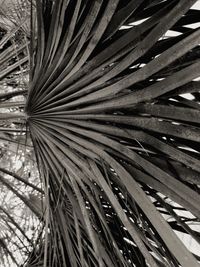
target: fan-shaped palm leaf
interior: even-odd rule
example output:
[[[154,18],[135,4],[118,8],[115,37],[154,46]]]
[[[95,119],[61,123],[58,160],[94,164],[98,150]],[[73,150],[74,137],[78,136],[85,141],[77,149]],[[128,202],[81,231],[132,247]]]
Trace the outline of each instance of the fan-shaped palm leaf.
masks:
[[[31,80],[25,110],[41,176],[43,180],[46,202],[46,241],[39,244],[30,258],[27,266],[184,266],[199,266],[199,257],[188,250],[178,237],[175,232],[187,233],[200,244],[199,232],[190,226],[191,221],[199,222],[200,214],[199,204],[200,200],[199,191],[199,132],[199,72],[200,66],[199,55],[200,29],[189,25],[199,22],[199,10],[191,9],[196,0],[151,1],[137,0],[97,0],[91,1],[83,0],[71,1],[37,0],[36,4],[37,30],[32,21],[31,54]],[[185,93],[190,93],[190,99],[183,97]]]

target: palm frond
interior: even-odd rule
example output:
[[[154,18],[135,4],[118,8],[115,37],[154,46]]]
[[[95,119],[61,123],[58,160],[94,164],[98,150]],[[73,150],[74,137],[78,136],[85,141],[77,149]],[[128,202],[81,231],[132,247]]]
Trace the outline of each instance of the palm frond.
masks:
[[[33,64],[31,68],[31,80],[25,109],[40,172],[43,181],[47,203],[46,218],[46,245],[42,244],[44,256],[37,257],[39,263],[43,257],[45,266],[195,266],[199,266],[199,257],[187,249],[175,232],[187,233],[199,243],[199,233],[190,226],[191,220],[199,223],[200,214],[199,205],[199,81],[199,53],[200,29],[189,25],[199,22],[199,10],[191,9],[196,0],[168,1],[132,1],[112,0],[43,1],[36,1],[37,29],[32,28],[33,36],[37,36],[36,48],[32,50]],[[192,100],[185,98],[184,93],[191,93]],[[34,266],[34,258],[31,258],[28,266]],[[185,213],[191,218],[186,220]]]

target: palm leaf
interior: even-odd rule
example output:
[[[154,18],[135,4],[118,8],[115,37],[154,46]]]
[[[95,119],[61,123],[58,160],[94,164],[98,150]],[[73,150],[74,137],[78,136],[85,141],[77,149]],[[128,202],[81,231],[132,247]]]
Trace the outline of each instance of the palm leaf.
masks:
[[[30,81],[26,103],[22,101],[15,103],[21,111],[25,104],[25,113],[2,114],[0,119],[14,121],[15,127],[1,127],[0,131],[8,133],[23,131],[22,125],[26,122],[30,132],[43,185],[44,192],[36,187],[34,190],[44,193],[46,206],[43,218],[45,241],[42,234],[25,266],[168,266],[198,267],[200,259],[198,253],[193,253],[180,240],[176,233],[187,234],[200,245],[199,231],[190,225],[193,221],[199,225],[200,213],[199,204],[200,200],[199,191],[200,172],[199,167],[199,70],[200,66],[199,57],[200,29],[196,25],[199,21],[199,10],[191,8],[196,0],[150,1],[94,0],[60,1],[38,0],[34,9],[34,1],[32,4],[30,52],[15,64],[9,63],[15,52],[5,51],[1,57],[7,69],[0,71],[0,80],[4,79],[18,68],[24,68],[25,62],[30,62]],[[3,102],[2,108],[11,108],[14,104],[8,100],[20,92],[13,91],[13,94],[1,94],[0,98]],[[17,194],[15,189],[1,176],[1,182]],[[13,50],[19,54],[27,48],[26,44]],[[37,213],[29,202],[26,204]],[[11,177],[20,178],[11,172]],[[32,184],[28,182],[28,186],[34,188]],[[189,93],[190,98],[184,96]]]
[[[187,19],[194,11],[187,11],[195,1],[177,1],[161,3],[157,1],[148,4],[144,1],[128,1],[124,4],[120,1],[94,1],[90,9],[87,1],[55,3],[38,1],[37,7],[38,19],[38,44],[35,59],[36,65],[26,107],[32,137],[40,168],[44,174],[44,183],[49,182],[50,187],[49,196],[53,222],[59,220],[58,230],[63,238],[62,246],[58,250],[68,250],[69,256],[62,256],[63,264],[75,252],[75,259],[71,261],[71,266],[94,264],[94,266],[101,265],[129,266],[129,261],[141,267],[147,262],[152,266],[178,266],[199,266],[194,256],[187,250],[174,233],[164,214],[172,215],[174,222],[192,236],[197,237],[191,228],[183,222],[173,206],[169,205],[164,196],[172,200],[199,220],[199,195],[195,181],[188,181],[182,178],[175,166],[199,176],[199,163],[197,151],[199,114],[198,109],[185,107],[184,103],[176,98],[180,93],[175,93],[173,102],[167,94],[188,84],[199,75],[199,61],[194,57],[190,57],[191,53],[197,49],[200,39],[199,30],[184,27],[192,21]],[[73,211],[70,216],[76,226],[77,244],[72,247],[73,251],[67,249],[70,238],[69,233],[63,231],[61,225],[65,224],[67,216],[62,207],[65,202],[65,195],[70,190],[74,197],[68,200]],[[87,258],[81,247],[83,232],[92,243],[88,246],[94,250],[93,258]],[[134,256],[129,257],[126,247],[121,248],[123,257],[118,253],[121,246],[120,241],[127,235]],[[178,36],[161,38],[169,30],[180,32]],[[99,241],[108,253],[100,255],[97,249]],[[118,220],[111,223],[105,216],[113,216],[112,209]],[[169,164],[168,168],[163,169],[157,158]],[[56,210],[62,208],[62,219],[58,217]],[[134,22],[144,18],[148,19],[135,26]],[[103,207],[104,200],[110,208],[110,213]],[[115,255],[115,260],[109,255],[110,247]],[[137,260],[135,246],[141,251]],[[74,200],[80,211],[76,213]],[[163,216],[158,204],[165,210]],[[117,226],[121,231],[116,235]],[[79,230],[79,220],[83,228]],[[149,200],[149,195],[156,201]],[[80,212],[85,220],[80,219]],[[98,238],[93,234],[98,231]],[[59,191],[59,199],[55,197]],[[186,92],[192,92],[189,87]],[[47,27],[47,18],[50,23]],[[152,7],[157,8],[156,13]]]

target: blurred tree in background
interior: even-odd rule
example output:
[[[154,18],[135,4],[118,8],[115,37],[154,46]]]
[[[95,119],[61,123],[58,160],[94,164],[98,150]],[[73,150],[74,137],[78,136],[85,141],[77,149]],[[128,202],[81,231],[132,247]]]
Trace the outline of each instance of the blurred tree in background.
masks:
[[[200,267],[200,206],[200,173],[199,154],[200,128],[199,84],[200,54],[200,11],[196,0],[65,0],[61,1],[49,0],[30,1],[26,0],[0,0],[0,221],[0,266],[53,267],[133,266],[170,267]]]
[[[25,101],[29,82],[29,68],[30,19],[30,5],[29,1],[0,1],[0,184],[0,262],[0,266],[19,266],[30,254],[40,231],[40,220],[37,215],[41,213],[41,204],[38,209],[37,203],[37,199],[41,199],[42,192],[37,168],[34,153],[30,136],[27,131],[25,121],[20,122],[17,114],[23,111]]]

